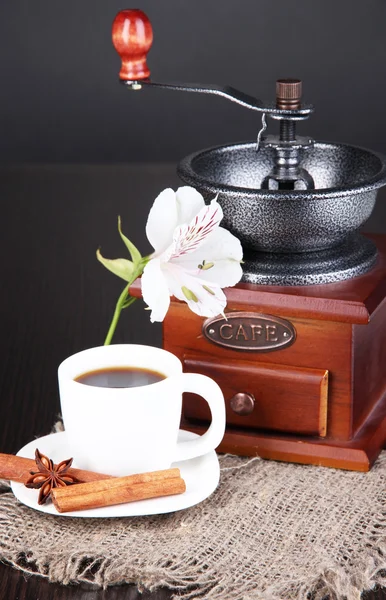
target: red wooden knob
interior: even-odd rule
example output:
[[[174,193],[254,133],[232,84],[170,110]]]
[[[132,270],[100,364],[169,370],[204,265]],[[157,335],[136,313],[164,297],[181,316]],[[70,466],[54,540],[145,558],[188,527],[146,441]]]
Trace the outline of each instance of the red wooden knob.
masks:
[[[114,47],[122,59],[122,64],[119,76],[121,80],[125,80],[132,81],[145,79],[150,76],[150,71],[147,65],[146,58],[148,52],[152,44],[153,38],[153,33],[151,24],[145,13],[138,9],[127,9],[119,12],[114,20],[112,30],[112,38]]]

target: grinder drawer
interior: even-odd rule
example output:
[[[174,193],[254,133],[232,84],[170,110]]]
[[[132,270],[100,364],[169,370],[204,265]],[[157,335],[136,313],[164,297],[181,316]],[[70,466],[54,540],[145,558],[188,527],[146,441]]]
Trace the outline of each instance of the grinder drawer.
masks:
[[[219,364],[214,357],[213,362],[194,355],[185,355],[183,360],[184,372],[202,373],[214,379],[220,386],[225,397],[227,424],[244,428],[272,430],[309,435],[326,436],[328,383],[328,370],[269,364],[249,361],[227,360]],[[184,393],[183,414],[186,420],[210,422],[210,413],[207,403],[196,394]]]

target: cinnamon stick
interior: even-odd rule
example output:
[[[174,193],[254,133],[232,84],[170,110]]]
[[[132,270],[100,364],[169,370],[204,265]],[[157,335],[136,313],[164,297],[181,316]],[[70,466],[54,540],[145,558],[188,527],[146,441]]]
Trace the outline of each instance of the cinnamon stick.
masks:
[[[8,454],[0,454],[0,479],[8,480],[23,483],[25,484],[30,476],[30,471],[37,471],[37,466],[35,460]],[[93,472],[74,468],[70,468],[67,472],[82,482],[90,482],[112,478],[112,476]]]
[[[77,511],[103,507],[158,497],[180,494],[186,491],[185,481],[181,478],[179,469],[174,468],[161,471],[146,473],[111,479],[106,481],[98,481],[81,484],[77,484],[66,487],[54,488],[51,492],[51,496],[54,506],[60,513]]]

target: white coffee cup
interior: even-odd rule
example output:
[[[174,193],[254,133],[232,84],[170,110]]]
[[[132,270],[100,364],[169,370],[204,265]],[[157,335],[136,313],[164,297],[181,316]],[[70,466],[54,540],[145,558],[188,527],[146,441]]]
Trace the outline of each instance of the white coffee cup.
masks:
[[[169,468],[172,463],[189,459],[203,455],[216,448],[222,440],[225,429],[225,407],[223,395],[218,385],[205,375],[183,373],[180,360],[169,352],[152,346],[124,344],[91,348],[70,356],[59,365],[58,373],[61,407],[68,445],[77,467],[117,476]],[[131,388],[116,388],[96,387],[74,380],[85,373],[112,367],[127,367],[153,370],[162,373],[166,378],[155,383]],[[213,417],[208,431],[194,440],[177,443],[181,414],[183,392],[190,392],[200,395],[208,402]]]

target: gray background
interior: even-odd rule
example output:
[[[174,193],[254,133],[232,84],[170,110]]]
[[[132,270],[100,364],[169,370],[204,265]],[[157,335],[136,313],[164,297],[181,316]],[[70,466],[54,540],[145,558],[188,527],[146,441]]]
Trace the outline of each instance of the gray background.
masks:
[[[26,162],[109,163],[135,161],[176,161],[187,153],[206,146],[255,138],[259,125],[258,115],[218,98],[150,90],[134,94],[117,83],[119,60],[111,43],[111,23],[117,11],[128,6],[115,0],[0,0],[0,70],[1,82],[0,105],[0,160],[2,164]],[[155,37],[149,60],[153,78],[164,81],[196,81],[229,84],[251,94],[267,99],[273,99],[275,80],[279,77],[300,77],[304,80],[305,100],[316,105],[316,114],[300,130],[316,138],[351,143],[386,152],[386,0],[249,0],[141,0],[136,7],[143,9],[152,20]]]

